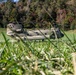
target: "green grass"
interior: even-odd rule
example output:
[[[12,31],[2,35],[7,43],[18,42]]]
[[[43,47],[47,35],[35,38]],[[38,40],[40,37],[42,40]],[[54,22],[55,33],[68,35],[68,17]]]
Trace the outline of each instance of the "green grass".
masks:
[[[53,72],[54,71],[59,71],[63,74],[61,75],[75,75],[73,74],[74,72],[72,62],[72,60],[71,53],[75,52],[74,47],[76,47],[76,45],[74,41],[72,45],[70,42],[61,41],[60,43],[60,40],[68,40],[66,39],[68,38],[64,37],[61,39],[55,41],[57,42],[54,42],[50,43],[52,42],[48,40],[46,41],[23,41],[22,38],[20,42],[9,42],[9,40],[7,41],[8,36],[7,38],[6,35],[6,34],[1,34],[0,38],[1,37],[3,37],[2,40],[3,38],[5,42],[0,42],[0,75],[54,75]],[[67,36],[71,39],[73,40],[75,38],[71,36],[73,35],[72,33],[74,32],[66,32]],[[3,32],[5,33],[5,31]]]
[[[4,33],[6,37],[7,38],[11,40],[11,39],[6,33],[6,29],[4,28],[0,28],[0,42],[4,42],[4,37],[3,39],[2,33]]]
[[[43,41],[35,42],[36,41],[30,42],[24,42],[12,43],[8,43],[6,40],[6,43],[1,43],[0,46],[1,50],[0,48],[0,66],[1,70],[0,70],[1,75],[42,75],[41,72],[42,72],[46,75],[53,75],[52,72],[52,71],[57,70],[61,71],[63,75],[67,75],[71,73],[73,73],[72,64],[71,59],[72,61],[71,56],[71,52],[72,54],[73,50],[72,48],[67,46],[66,43],[58,43],[57,47],[60,49],[55,48],[49,41],[41,42]],[[59,60],[55,60],[55,58],[59,58]],[[56,46],[56,43],[55,44]]]
[[[0,41],[3,40],[3,37],[1,33],[4,32],[5,34],[6,30],[2,28],[0,28]]]
[[[67,35],[70,40],[74,42],[76,38],[76,31],[66,31],[65,33],[66,35],[63,35],[65,36],[61,39],[67,41],[68,41],[67,37],[66,36]]]

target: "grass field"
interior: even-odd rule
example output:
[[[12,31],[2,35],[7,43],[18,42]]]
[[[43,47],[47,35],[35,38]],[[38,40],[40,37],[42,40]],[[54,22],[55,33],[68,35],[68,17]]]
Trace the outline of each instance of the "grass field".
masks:
[[[75,41],[76,37],[76,30],[71,30],[69,31],[65,31],[65,33],[71,41]],[[67,37],[64,35],[65,36],[61,39],[63,40],[67,40]]]
[[[72,44],[70,41],[68,43],[67,40],[66,36],[65,36],[62,38],[53,42],[49,40],[45,41],[32,41],[26,40],[28,41],[23,41],[22,38],[20,42],[11,42],[7,41],[8,37],[5,30],[1,29],[0,32],[4,32],[4,34],[0,34],[0,38],[1,38],[0,40],[4,40],[6,42],[0,42],[0,75],[74,75],[74,67],[72,63],[73,63],[72,58],[72,53],[76,52],[75,47],[76,49],[76,43],[73,34],[74,34],[76,38],[75,31],[67,31],[66,33],[68,37],[72,40]],[[59,41],[62,40],[61,42]]]
[[[4,37],[3,39],[2,33],[4,33],[6,38],[11,40],[11,39],[8,35],[7,37],[6,30],[7,29],[1,28],[0,29],[0,42],[4,42]]]

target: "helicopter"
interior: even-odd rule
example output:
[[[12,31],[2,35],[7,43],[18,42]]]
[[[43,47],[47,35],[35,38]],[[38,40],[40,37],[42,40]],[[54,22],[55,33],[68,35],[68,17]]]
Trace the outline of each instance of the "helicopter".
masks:
[[[64,35],[60,30],[58,27],[53,27],[49,29],[26,29],[22,26],[24,25],[22,25],[18,23],[19,24],[15,23],[17,24],[11,23],[10,22],[7,26],[7,35],[18,40],[21,38],[21,39],[25,40],[29,39],[27,40],[43,40],[48,38],[51,39],[58,39],[63,37]]]

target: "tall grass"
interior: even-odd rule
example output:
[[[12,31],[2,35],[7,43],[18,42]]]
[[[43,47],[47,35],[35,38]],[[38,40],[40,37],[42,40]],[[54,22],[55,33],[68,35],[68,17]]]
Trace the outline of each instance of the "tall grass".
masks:
[[[51,43],[49,40],[45,41],[46,40],[42,41],[38,41],[32,40],[34,41],[28,41],[30,40],[25,41],[20,38],[21,40],[18,42],[9,42],[9,41],[5,36],[3,33],[2,34],[4,38],[5,42],[1,42],[0,45],[0,75],[52,75],[56,74],[54,72],[58,71],[63,75],[69,75],[69,74],[73,75],[73,70],[72,59],[71,54],[73,51],[74,53],[73,46],[75,47],[76,46],[75,42],[74,42],[73,42],[72,46],[69,42],[67,43],[63,41],[59,42],[62,39],[58,39],[57,41]],[[73,38],[75,39],[73,40],[76,41],[75,38]]]

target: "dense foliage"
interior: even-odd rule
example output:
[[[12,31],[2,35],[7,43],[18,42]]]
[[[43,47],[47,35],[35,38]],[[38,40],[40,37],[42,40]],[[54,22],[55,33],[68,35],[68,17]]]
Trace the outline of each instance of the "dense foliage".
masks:
[[[6,27],[9,22],[14,22],[23,24],[25,27],[39,27],[44,28],[49,27],[51,26],[52,18],[59,24],[61,28],[66,29],[64,28],[75,29],[76,27],[76,20],[75,22],[76,18],[76,6],[75,4],[76,2],[73,3],[73,1],[70,5],[70,0],[19,0],[19,2],[15,3],[14,3],[9,0],[5,3],[1,3],[0,6],[0,27]],[[60,12],[61,14],[58,13],[58,11]],[[63,12],[61,13],[61,11],[65,11]]]

